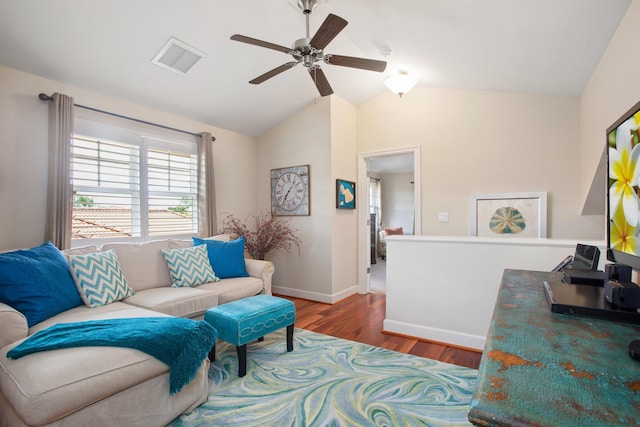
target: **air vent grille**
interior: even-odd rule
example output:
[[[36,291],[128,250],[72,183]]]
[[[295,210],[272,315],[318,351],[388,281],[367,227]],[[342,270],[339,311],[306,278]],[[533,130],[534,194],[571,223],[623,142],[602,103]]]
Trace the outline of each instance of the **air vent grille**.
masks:
[[[180,74],[187,75],[193,68],[206,54],[191,46],[177,39],[172,37],[152,60],[152,63]]]

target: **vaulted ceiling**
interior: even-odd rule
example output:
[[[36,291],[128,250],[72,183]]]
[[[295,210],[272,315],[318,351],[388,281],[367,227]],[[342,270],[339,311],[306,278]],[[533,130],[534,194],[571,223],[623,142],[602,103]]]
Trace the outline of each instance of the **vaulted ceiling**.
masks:
[[[284,53],[229,40],[236,33],[290,47],[294,41],[305,36],[305,19],[295,0],[0,0],[0,64],[27,72],[92,89],[251,136],[257,136],[314,100],[319,95],[304,66],[298,66],[255,86],[247,81],[293,59]],[[418,86],[571,95],[580,95],[629,5],[629,0],[321,0],[310,17],[310,32],[312,36],[330,12],[350,22],[327,47],[324,52],[389,61],[386,72],[379,73],[330,65],[321,65],[335,93],[355,106],[385,91],[384,79],[401,68],[418,77]],[[205,54],[187,75],[180,75],[150,62],[172,36]]]

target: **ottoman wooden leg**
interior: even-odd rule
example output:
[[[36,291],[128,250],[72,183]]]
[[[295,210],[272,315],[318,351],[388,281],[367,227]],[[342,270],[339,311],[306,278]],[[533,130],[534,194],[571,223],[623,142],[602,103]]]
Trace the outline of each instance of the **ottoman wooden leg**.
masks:
[[[288,325],[286,330],[287,344],[287,351],[290,352],[293,350],[293,339],[294,325],[292,324],[293,325]]]
[[[209,360],[212,362],[216,361],[215,360],[215,344],[214,344],[211,349],[208,355]]]
[[[239,366],[238,376],[243,378],[246,374],[246,370],[247,358],[246,359],[247,351],[246,344],[243,344],[245,345],[235,347],[237,348],[237,350]]]

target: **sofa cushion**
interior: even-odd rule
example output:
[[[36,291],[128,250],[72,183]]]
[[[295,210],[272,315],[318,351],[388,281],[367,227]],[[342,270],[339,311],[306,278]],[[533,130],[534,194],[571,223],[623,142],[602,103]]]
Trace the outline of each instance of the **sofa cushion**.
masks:
[[[113,250],[107,250],[109,251],[92,253],[84,255],[69,255],[69,264],[74,275],[74,279],[79,292],[85,304],[90,307],[95,307],[107,304],[124,299],[134,294],[121,269],[117,256]]]
[[[71,255],[84,255],[86,254],[98,252],[98,248],[94,245],[85,245],[87,246],[83,246],[66,249],[61,251],[63,254],[67,259]]]
[[[246,269],[244,256],[245,248],[245,242],[242,236],[235,240],[227,242],[209,239],[201,239],[193,236],[194,245],[199,245],[206,244],[209,261],[217,277],[221,279],[237,277],[245,277],[249,276]]]
[[[102,245],[101,250],[104,251],[112,249],[116,252],[122,269],[130,285],[134,291],[159,287],[167,287],[171,286],[172,282],[167,265],[161,251],[163,249],[175,249],[189,247],[193,246],[193,242],[189,240],[160,240],[141,243],[111,243]]]
[[[166,261],[173,282],[172,287],[191,287],[210,282],[216,282],[220,280],[214,273],[209,261],[207,254],[207,249],[205,245],[201,245],[180,249],[163,249],[162,253]]]
[[[6,353],[18,343],[13,343],[0,350],[0,386],[2,393],[22,418],[30,425],[40,425],[47,424],[72,412],[108,398],[116,393],[127,390],[145,381],[168,373],[168,366],[149,355],[136,350],[119,348],[89,347],[49,351],[16,360],[6,359]],[[159,317],[165,315],[120,302],[115,302],[109,305],[92,308],[80,305],[50,318],[29,329],[31,335],[54,324],[115,318]],[[166,395],[168,387],[161,390]]]
[[[222,304],[262,293],[264,289],[264,285],[263,280],[255,277],[242,277],[240,278],[228,278],[216,283],[209,283],[201,285],[196,289],[204,289],[218,295],[218,304]]]
[[[15,345],[10,345],[0,349],[0,385],[3,394],[17,413],[30,425],[44,425],[61,418],[75,411],[79,408],[84,408],[152,378],[168,373],[168,366],[162,362],[147,354],[133,349],[110,347],[83,347],[42,352],[15,360],[8,359],[5,354]],[[90,425],[91,421],[87,421],[85,425]],[[164,390],[168,395],[168,388]]]
[[[19,311],[27,318],[28,326],[32,326],[54,315],[82,304],[80,297],[76,288],[65,257],[50,241],[40,246],[26,250],[21,250],[0,254],[0,301]]]
[[[37,332],[58,323],[70,323],[82,321],[118,318],[149,317],[153,317],[164,316],[164,314],[134,306],[120,301],[103,306],[92,308],[85,305],[78,306],[50,318],[28,329],[28,334],[32,335]]]
[[[129,304],[173,316],[181,317],[196,318],[203,315],[206,310],[218,304],[218,295],[212,292],[198,288],[186,287],[174,288],[170,286],[139,291],[133,296],[123,301]]]

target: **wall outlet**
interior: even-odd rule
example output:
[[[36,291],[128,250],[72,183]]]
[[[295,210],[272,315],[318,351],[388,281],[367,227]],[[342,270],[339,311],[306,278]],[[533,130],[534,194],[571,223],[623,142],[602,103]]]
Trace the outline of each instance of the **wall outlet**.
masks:
[[[449,216],[448,212],[439,212],[438,215],[438,222],[445,223],[449,221]]]

